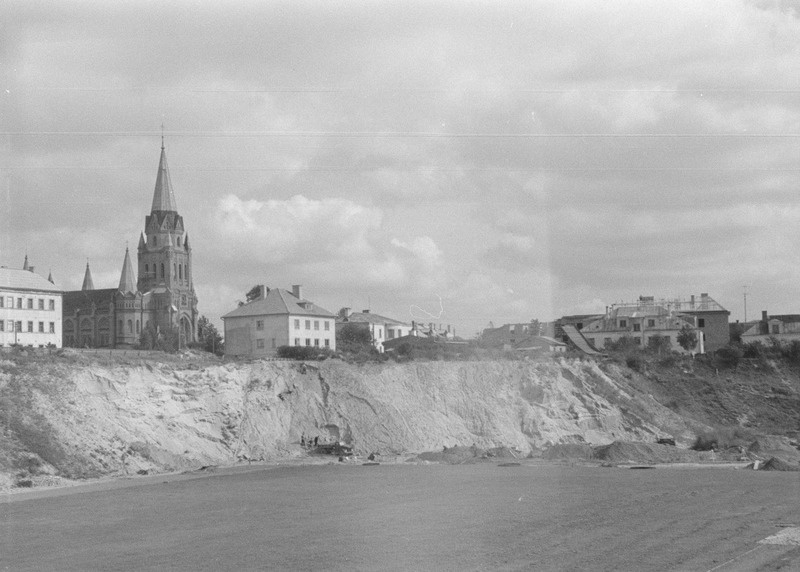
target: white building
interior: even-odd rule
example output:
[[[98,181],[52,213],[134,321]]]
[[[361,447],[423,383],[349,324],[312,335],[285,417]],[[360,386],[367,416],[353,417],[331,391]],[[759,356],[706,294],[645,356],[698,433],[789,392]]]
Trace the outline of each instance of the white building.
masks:
[[[336,331],[334,314],[303,298],[301,286],[294,285],[291,292],[281,289],[272,289],[262,286],[260,297],[241,306],[222,317],[224,324],[225,354],[233,356],[260,357],[274,356],[280,346],[305,346],[325,348],[335,351]]]
[[[338,330],[349,324],[354,324],[367,329],[370,333],[374,347],[381,353],[385,350],[382,342],[410,335],[412,330],[412,325],[405,323],[373,313],[369,309],[362,312],[352,312],[350,308],[341,308],[336,319],[336,326]]]
[[[27,267],[27,256],[24,269],[12,269],[0,266],[0,346],[10,346],[15,344],[34,347],[62,346],[62,292],[53,282],[35,273],[33,267]]]

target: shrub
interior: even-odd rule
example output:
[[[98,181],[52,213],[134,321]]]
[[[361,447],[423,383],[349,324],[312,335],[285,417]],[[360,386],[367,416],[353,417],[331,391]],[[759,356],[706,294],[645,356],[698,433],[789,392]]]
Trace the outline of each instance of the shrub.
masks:
[[[738,364],[743,355],[743,350],[738,346],[732,344],[718,349],[715,353],[716,362],[722,367],[728,367],[735,368]]]
[[[626,365],[631,369],[639,372],[643,371],[645,365],[645,361],[641,355],[637,353],[631,353],[626,356],[625,361]]]
[[[324,360],[334,355],[330,349],[313,346],[281,346],[277,348],[277,353],[278,357],[297,360]]]

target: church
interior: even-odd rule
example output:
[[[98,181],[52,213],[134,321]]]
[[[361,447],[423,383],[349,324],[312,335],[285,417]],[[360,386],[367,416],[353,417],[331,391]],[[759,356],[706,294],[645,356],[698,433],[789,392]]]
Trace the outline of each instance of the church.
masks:
[[[159,335],[174,329],[178,332],[180,346],[197,340],[197,301],[192,278],[192,252],[182,216],[178,214],[162,137],[161,152],[150,214],[146,216],[144,232],[140,234],[137,256],[137,281],[129,249],[126,247],[118,288],[95,289],[88,261],[81,290],[65,292],[63,300],[63,346],[70,347],[130,348],[138,345],[143,332],[149,329]]]

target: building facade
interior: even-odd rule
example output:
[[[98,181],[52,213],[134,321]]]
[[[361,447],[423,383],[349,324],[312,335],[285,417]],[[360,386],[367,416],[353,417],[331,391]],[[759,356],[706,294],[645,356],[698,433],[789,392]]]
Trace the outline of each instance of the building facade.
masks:
[[[325,348],[335,352],[336,346],[336,327],[334,314],[303,298],[301,285],[294,285],[291,291],[262,286],[258,297],[223,316],[225,347],[225,355],[237,357],[271,357],[276,355],[280,346],[301,346]]]
[[[150,214],[145,217],[145,230],[140,236],[137,252],[138,279],[127,247],[117,288],[95,289],[88,262],[87,264],[82,289],[64,293],[64,345],[82,347],[130,347],[138,345],[145,330],[152,330],[155,335],[170,330],[177,330],[180,344],[185,344],[196,340],[198,315],[192,268],[192,252],[182,216],[178,213],[165,153],[163,141]]]
[[[369,310],[365,310],[361,312],[352,312],[350,307],[341,308],[336,318],[336,328],[339,330],[349,324],[354,324],[358,327],[362,327],[370,332],[373,345],[379,352],[384,353],[384,341],[395,339],[409,335],[412,329],[412,325],[405,323],[373,313]]]
[[[660,343],[666,343],[671,350],[679,352],[691,352],[704,353],[704,334],[697,326],[697,319],[693,316],[677,312],[666,304],[657,302],[651,297],[640,297],[637,302],[612,305],[604,316],[585,325],[580,331],[590,345],[599,350],[604,349],[623,338],[627,338],[640,347],[648,347],[657,340]],[[698,340],[696,347],[685,350],[678,342],[678,336],[685,328],[696,332]]]
[[[35,273],[33,267],[28,267],[27,256],[22,270],[0,267],[0,346],[62,347],[62,291],[52,282],[52,275],[48,280]]]

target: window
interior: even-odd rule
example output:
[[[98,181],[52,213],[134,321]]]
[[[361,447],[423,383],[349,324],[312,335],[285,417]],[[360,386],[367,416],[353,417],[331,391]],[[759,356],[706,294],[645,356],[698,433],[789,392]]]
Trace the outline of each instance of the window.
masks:
[[[325,320],[327,321],[322,322],[324,323],[324,329],[325,331],[329,331],[330,329],[330,325],[329,321]]]
[[[21,332],[22,330],[22,321],[16,321],[14,326],[14,330],[13,331]]]
[[[33,332],[34,330],[33,321],[28,321],[27,324],[27,331],[29,332]]]
[[[620,320],[619,323],[619,327],[622,328],[626,328],[627,326],[627,321],[625,320]]]
[[[22,309],[23,307],[23,302],[21,297],[18,297],[17,300],[17,307],[18,309]]]
[[[4,302],[5,298],[1,297],[0,298],[0,308],[3,308],[4,306]]]
[[[324,342],[325,347],[328,348],[330,347],[330,341],[329,339],[325,339]]]
[[[604,340],[604,346],[607,346],[612,343],[612,339],[609,337],[605,337]]]
[[[55,309],[55,300],[51,299],[49,301],[49,310],[54,311]]]
[[[29,309],[33,309],[34,305],[34,301],[32,298],[28,298],[30,299],[27,299],[27,308]]]
[[[149,265],[147,264],[145,264],[145,271],[144,273],[146,277],[149,273]]]
[[[132,320],[127,320],[127,324],[128,334],[133,333],[133,325]]]
[[[702,318],[698,318],[698,327],[702,328],[705,327],[705,320]]]
[[[44,299],[38,299],[38,309],[40,310],[44,310]]]
[[[182,264],[178,266],[179,273],[178,271],[179,277],[179,279],[183,280],[183,266]]]
[[[637,332],[641,331],[641,325],[637,323],[636,323],[634,324],[633,325],[633,331]]]
[[[315,347],[319,347],[320,343],[318,342],[321,341],[317,338],[315,338],[314,341],[314,345]]]
[[[311,329],[311,321],[309,320],[305,320],[305,329],[307,330]],[[307,345],[309,345],[308,343]]]
[[[653,319],[648,319],[648,324],[647,324],[649,328],[655,327],[655,320]]]
[[[772,327],[772,333],[774,334],[778,334],[780,333],[778,324],[773,324]]]
[[[136,323],[136,333],[139,334],[140,332],[140,322],[137,318]]]
[[[299,319],[295,319],[294,322],[294,328],[296,329],[300,329],[300,321]]]
[[[311,340],[310,338],[306,338],[305,341],[305,345],[307,346],[311,346]]]
[[[161,278],[163,279],[165,275],[164,266],[164,264],[162,263],[160,264]]]
[[[51,334],[55,333],[55,323],[53,322],[49,322],[49,333],[51,333]]]
[[[583,328],[583,324],[582,322],[578,322],[576,325],[576,329],[581,330]]]
[[[256,342],[256,347],[259,349],[264,349],[265,345],[264,344],[264,339],[257,339]]]
[[[12,297],[8,297],[7,300],[7,305],[9,308],[13,308],[14,306],[13,299]]]
[[[315,320],[314,323],[314,330],[319,330],[319,320]]]
[[[38,321],[38,332],[40,333],[44,333],[44,322],[40,321],[39,323]]]
[[[294,338],[294,345],[296,346],[300,346],[300,338],[296,338],[298,337]]]
[[[387,338],[389,339],[393,339],[394,337],[395,331],[391,329],[388,329],[387,332]]]
[[[263,330],[264,328],[264,321],[262,320],[257,320],[256,323],[256,329],[259,330]],[[262,341],[262,348],[263,346],[263,339]]]
[[[5,321],[0,320],[0,332],[5,331]]]

